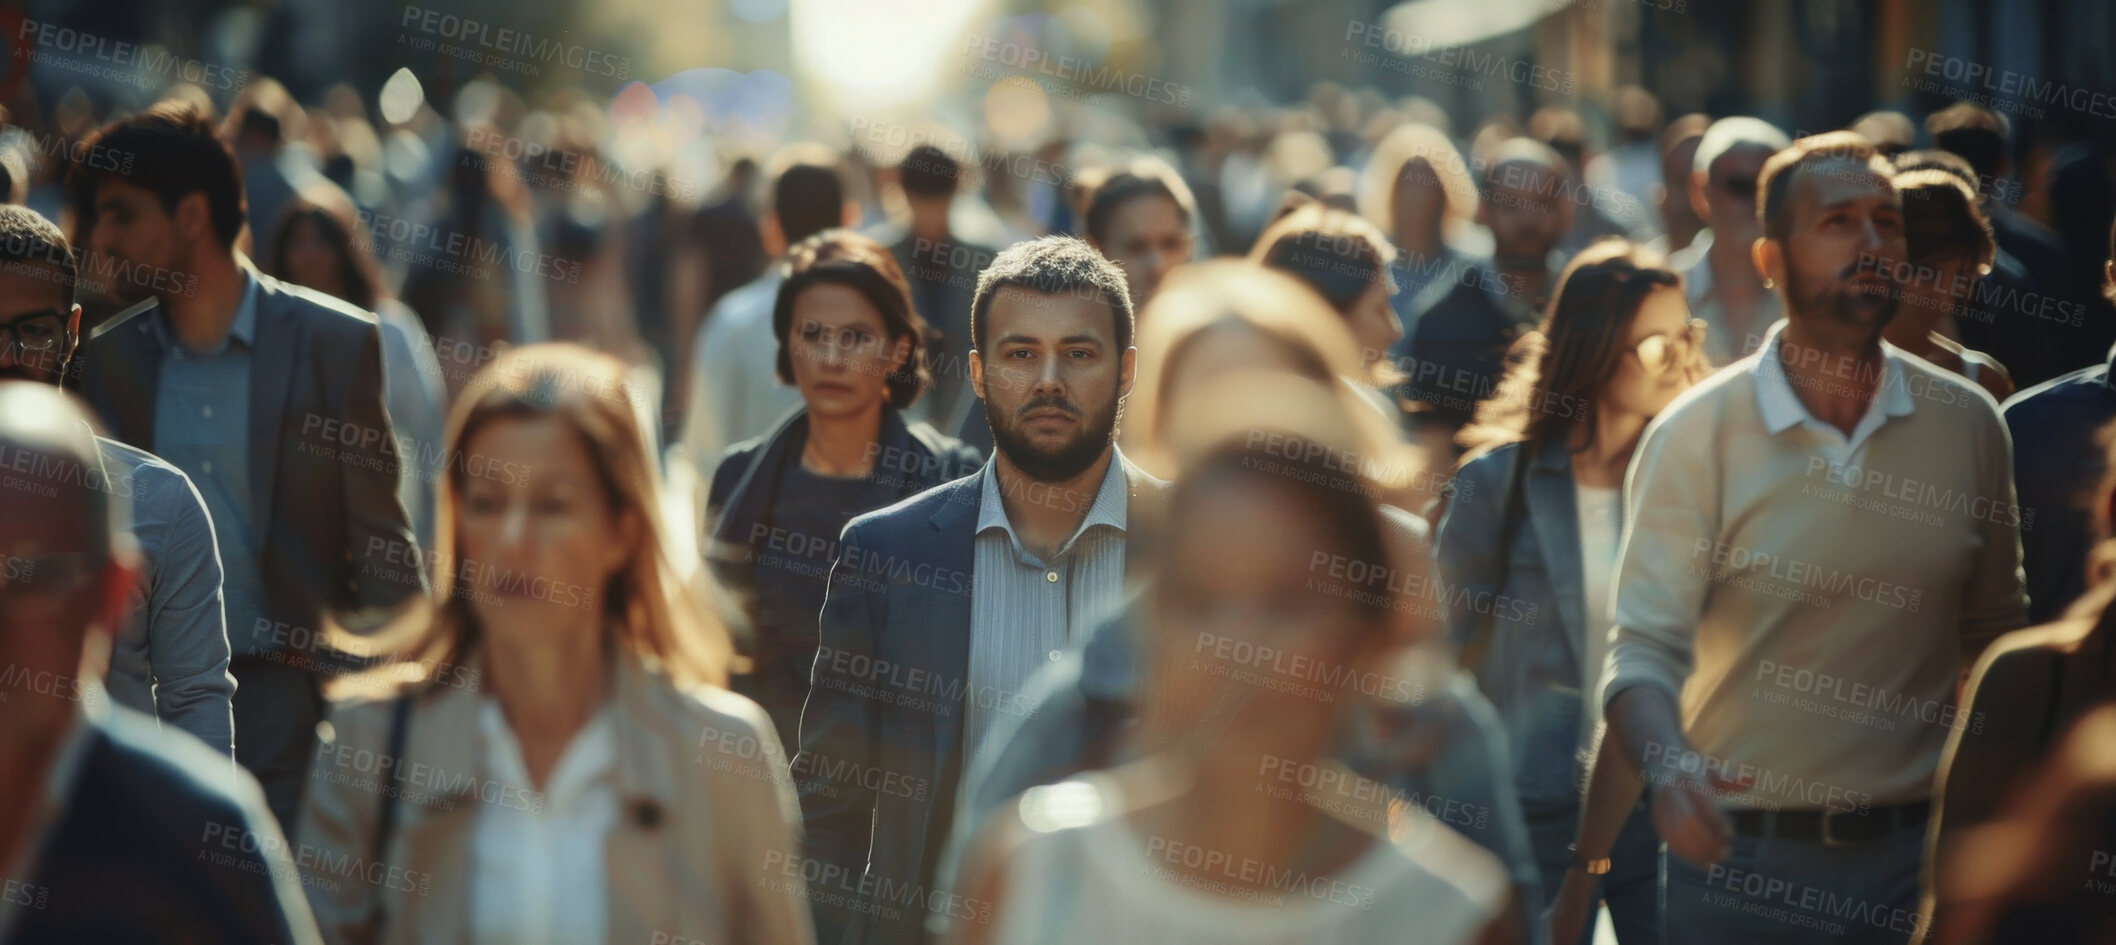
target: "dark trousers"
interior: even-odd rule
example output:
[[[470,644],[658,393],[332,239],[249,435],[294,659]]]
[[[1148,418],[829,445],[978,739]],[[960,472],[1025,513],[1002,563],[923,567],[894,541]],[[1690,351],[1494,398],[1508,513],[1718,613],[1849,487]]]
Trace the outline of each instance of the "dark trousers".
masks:
[[[1919,876],[1926,832],[1922,825],[1877,840],[1832,847],[1819,841],[1736,834],[1727,861],[1701,870],[1668,853],[1663,855],[1666,931],[1668,945],[1717,945],[1730,942],[1760,945],[1901,945],[1917,932]]]
[[[325,712],[318,679],[313,672],[287,660],[301,660],[299,654],[273,652],[236,657],[229,666],[237,685],[232,701],[236,760],[260,782],[269,808],[287,837],[293,836],[315,745],[317,727]]]
[[[1579,945],[1591,942],[1601,905],[1608,905],[1614,930],[1621,945],[1658,945],[1662,940],[1659,843],[1646,806],[1643,802],[1630,813],[1611,851],[1611,870],[1597,886],[1599,894],[1591,905]],[[1532,814],[1527,821],[1542,884],[1543,903],[1534,911],[1539,916],[1555,897],[1575,855],[1570,848],[1577,834],[1579,810]]]

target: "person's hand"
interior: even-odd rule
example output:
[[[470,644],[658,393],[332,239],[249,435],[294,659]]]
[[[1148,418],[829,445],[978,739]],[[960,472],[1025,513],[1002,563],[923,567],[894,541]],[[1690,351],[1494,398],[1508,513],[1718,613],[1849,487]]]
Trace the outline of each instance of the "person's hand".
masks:
[[[1559,890],[1543,917],[1552,945],[1571,945],[1581,940],[1588,920],[1596,878],[1588,874],[1583,865],[1575,863],[1564,874]]]
[[[1701,773],[1685,772],[1657,786],[1652,793],[1651,807],[1654,826],[1670,852],[1697,868],[1706,868],[1723,860],[1731,853],[1732,831],[1731,823],[1715,802],[1710,785]]]

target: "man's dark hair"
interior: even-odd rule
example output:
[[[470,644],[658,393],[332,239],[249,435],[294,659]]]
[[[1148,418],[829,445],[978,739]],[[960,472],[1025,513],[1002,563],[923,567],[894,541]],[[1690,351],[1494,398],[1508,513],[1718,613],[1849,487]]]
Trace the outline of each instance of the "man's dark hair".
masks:
[[[253,105],[244,110],[240,117],[239,135],[245,139],[253,137],[260,138],[276,147],[282,142],[283,135],[282,126],[279,118],[266,109]]]
[[[92,212],[98,187],[112,178],[155,193],[165,212],[173,214],[178,203],[192,193],[202,193],[206,199],[215,235],[224,249],[232,247],[244,224],[246,211],[240,166],[230,148],[217,137],[210,112],[190,101],[164,100],[138,114],[107,125],[73,150],[77,157],[67,176],[77,208]],[[91,214],[83,228],[93,225]]]
[[[795,384],[791,351],[794,308],[799,295],[811,287],[828,284],[846,287],[858,293],[882,318],[887,346],[907,337],[911,344],[902,368],[886,375],[886,402],[900,410],[913,404],[932,378],[924,362],[927,324],[914,309],[909,284],[894,256],[875,240],[846,229],[830,229],[802,241],[789,251],[789,274],[778,290],[771,322],[777,344],[775,369],[778,379],[789,386]]]
[[[1475,176],[1481,202],[1491,200],[1495,190],[1505,178],[1503,168],[1508,165],[1521,164],[1542,168],[1559,181],[1571,180],[1573,172],[1565,157],[1549,145],[1530,137],[1516,136],[1498,143],[1489,149],[1481,165],[1482,172]]]
[[[1936,148],[1958,155],[1968,161],[1975,172],[1988,178],[1998,177],[2011,127],[2004,116],[1990,109],[1962,100],[1927,117],[1926,126]]]
[[[790,246],[818,233],[841,225],[845,196],[843,184],[834,165],[820,161],[822,154],[804,154],[783,166],[773,178],[771,188],[771,205],[786,244]]]
[[[1137,199],[1156,196],[1166,198],[1175,204],[1186,228],[1194,217],[1194,202],[1190,190],[1175,170],[1164,162],[1153,158],[1142,158],[1108,175],[1093,186],[1085,201],[1084,228],[1089,240],[1100,246],[1107,243],[1112,218],[1120,207]]]
[[[1015,244],[999,253],[979,277],[971,309],[971,337],[974,350],[985,351],[984,327],[994,298],[1004,288],[1015,287],[1043,295],[1073,294],[1096,299],[1111,310],[1117,351],[1131,347],[1134,329],[1134,311],[1122,270],[1084,241],[1068,236],[1048,236]]]
[[[962,165],[944,150],[932,145],[920,145],[910,151],[898,166],[900,184],[907,195],[918,197],[950,197],[955,193],[962,177]]]
[[[21,274],[32,267],[47,266],[58,272],[58,281],[68,304],[74,302],[78,273],[77,260],[65,236],[56,225],[35,211],[20,205],[0,205],[0,270]]]
[[[1887,184],[1895,171],[1885,158],[1880,157],[1872,142],[1852,131],[1834,131],[1798,139],[1769,158],[1764,165],[1759,182],[1762,199],[1759,205],[1765,236],[1782,244],[1789,240],[1792,226],[1790,199],[1791,186],[1801,171],[1815,165],[1835,161],[1846,161],[1861,164]]]
[[[1903,226],[1910,262],[1924,263],[1954,255],[1964,255],[1979,267],[1988,267],[1994,259],[1996,244],[1990,223],[1978,204],[1974,187],[1946,170],[1923,169],[1900,172],[1892,181],[1904,200]]]
[[[1544,144],[1560,155],[1571,172],[1578,173],[1584,164],[1586,145],[1585,141],[1586,133],[1584,120],[1576,110],[1562,105],[1547,105],[1538,109],[1529,119],[1527,136]]]

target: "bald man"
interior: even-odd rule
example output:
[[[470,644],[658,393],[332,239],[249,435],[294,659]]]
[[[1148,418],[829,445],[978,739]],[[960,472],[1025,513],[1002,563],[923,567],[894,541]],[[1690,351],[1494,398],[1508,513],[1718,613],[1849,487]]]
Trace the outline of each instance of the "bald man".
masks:
[[[320,941],[298,885],[292,858],[255,781],[192,739],[163,739],[146,716],[111,706],[100,685],[116,629],[124,620],[138,556],[128,523],[130,503],[115,496],[86,410],[56,388],[27,381],[0,381],[0,703],[0,887],[0,943],[63,941],[309,943]]]

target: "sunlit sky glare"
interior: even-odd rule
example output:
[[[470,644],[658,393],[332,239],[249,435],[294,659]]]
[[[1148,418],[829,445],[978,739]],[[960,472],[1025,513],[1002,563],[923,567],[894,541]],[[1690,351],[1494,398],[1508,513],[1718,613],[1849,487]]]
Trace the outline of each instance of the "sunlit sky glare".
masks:
[[[990,0],[792,0],[789,15],[796,70],[819,84],[821,93],[838,109],[882,109],[914,103],[930,94],[939,83],[972,18],[988,8]]]

